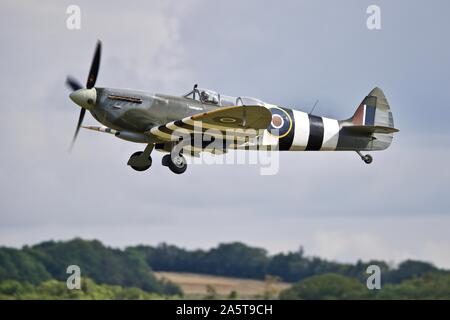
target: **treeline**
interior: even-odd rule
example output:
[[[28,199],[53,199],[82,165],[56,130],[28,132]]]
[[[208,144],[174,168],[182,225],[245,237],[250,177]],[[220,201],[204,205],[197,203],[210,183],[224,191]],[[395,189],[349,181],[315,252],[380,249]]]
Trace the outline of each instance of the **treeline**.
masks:
[[[363,285],[367,278],[366,270],[368,265],[377,264],[382,270],[382,285],[403,283],[407,280],[418,278],[429,274],[440,275],[449,275],[448,271],[439,269],[427,262],[407,260],[394,269],[384,261],[358,262],[354,264],[333,262],[317,257],[305,256],[303,250],[292,252],[270,255],[262,248],[251,247],[238,242],[223,244],[208,250],[188,250],[171,245],[163,244],[156,246],[138,246],[128,247],[123,250],[106,247],[99,241],[88,241],[79,239],[69,241],[59,242],[50,241],[17,249],[0,247],[0,282],[12,280],[37,286],[52,279],[65,282],[68,276],[66,270],[68,265],[77,265],[81,268],[82,276],[89,278],[99,285],[114,285],[129,288],[135,287],[147,292],[168,295],[182,295],[181,289],[172,283],[156,279],[152,271],[168,271],[197,273],[245,278],[264,279],[268,276],[274,276],[285,282],[300,282],[319,276],[333,274],[354,280]]]
[[[290,288],[280,293],[279,298],[285,300],[356,300],[360,299],[397,300],[424,300],[437,299],[450,300],[450,274],[432,272],[421,276],[405,280],[398,284],[389,284],[382,286],[380,290],[368,290],[365,284],[357,279],[337,274],[330,273],[308,278],[295,284]]]
[[[90,278],[99,284],[118,285],[124,287],[136,287],[148,292],[170,295],[181,294],[181,290],[175,284],[165,281],[157,280],[142,255],[132,249],[120,250],[106,247],[99,241],[88,241],[80,239],[75,239],[70,241],[60,242],[49,241],[30,247],[26,246],[19,250],[10,248],[0,248],[0,281],[13,280],[34,285],[53,279],[65,282],[69,275],[66,272],[68,265],[77,265],[81,268],[82,276]]]
[[[19,300],[72,300],[76,299],[83,300],[140,300],[167,299],[167,296],[154,293],[149,293],[137,288],[126,288],[115,285],[96,284],[92,279],[84,278],[80,290],[68,290],[65,282],[54,280],[48,280],[36,285],[31,284],[27,282],[21,282],[14,280],[7,280],[0,282],[0,300],[18,299]]]
[[[283,281],[290,282],[295,282],[317,275],[332,273],[365,281],[367,277],[366,270],[369,265],[376,264],[382,269],[382,283],[398,284],[405,280],[431,273],[447,273],[448,271],[439,269],[430,263],[420,261],[408,260],[401,263],[398,267],[394,268],[383,261],[371,261],[365,262],[359,261],[354,264],[339,263],[316,257],[305,256],[302,248],[295,252],[281,253],[271,256],[264,249],[251,247],[238,242],[226,244],[221,244],[209,250],[187,250],[172,245],[162,244],[155,247],[149,246],[141,246],[133,247],[132,250],[140,253],[154,271],[164,271],[187,272],[246,278],[263,279],[268,275],[277,276]]]

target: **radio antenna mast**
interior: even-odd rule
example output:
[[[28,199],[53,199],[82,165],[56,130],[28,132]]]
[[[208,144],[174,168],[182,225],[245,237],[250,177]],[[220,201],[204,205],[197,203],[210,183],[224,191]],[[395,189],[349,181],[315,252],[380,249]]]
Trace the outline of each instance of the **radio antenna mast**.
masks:
[[[313,106],[311,110],[308,114],[311,115],[317,105],[319,101],[320,100],[316,100],[316,101]]]

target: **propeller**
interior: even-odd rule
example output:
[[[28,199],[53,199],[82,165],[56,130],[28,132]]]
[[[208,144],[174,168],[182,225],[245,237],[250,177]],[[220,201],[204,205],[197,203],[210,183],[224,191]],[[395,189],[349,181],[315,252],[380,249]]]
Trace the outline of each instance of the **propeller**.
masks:
[[[93,88],[95,84],[97,77],[99,69],[100,64],[101,52],[101,41],[98,41],[97,44],[94,56],[89,73],[88,80],[87,78],[86,88],[89,89]]]
[[[77,137],[78,133],[83,121],[85,115],[86,109],[82,108],[80,111],[79,118],[77,125],[76,130],[73,137],[70,148],[71,151],[73,147]]]
[[[70,76],[68,76],[66,80],[66,85],[74,91],[78,90],[82,88],[83,88],[81,84],[74,78]]]
[[[102,45],[100,39],[97,43],[94,55],[86,83],[86,89],[90,89],[94,88],[97,78],[99,70],[101,57],[101,49]],[[80,111],[79,117],[75,133],[73,137],[71,145],[70,150],[72,149],[77,137],[78,133],[83,121],[86,111],[86,109],[82,107]],[[66,80],[66,85],[74,92],[83,88],[79,81],[69,75]]]

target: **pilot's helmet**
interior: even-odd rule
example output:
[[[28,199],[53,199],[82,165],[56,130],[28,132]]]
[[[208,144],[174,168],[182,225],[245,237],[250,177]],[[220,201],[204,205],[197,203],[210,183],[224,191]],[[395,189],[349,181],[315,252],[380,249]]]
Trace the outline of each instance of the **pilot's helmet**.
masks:
[[[201,96],[202,100],[208,100],[209,96],[209,94],[205,91],[201,91]]]

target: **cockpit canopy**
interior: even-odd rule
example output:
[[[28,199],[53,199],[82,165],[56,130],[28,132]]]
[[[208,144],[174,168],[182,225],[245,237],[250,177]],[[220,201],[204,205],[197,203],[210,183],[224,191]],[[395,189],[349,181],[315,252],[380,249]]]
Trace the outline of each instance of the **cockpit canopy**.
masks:
[[[193,90],[183,96],[186,98],[202,102],[203,103],[211,104],[221,106],[234,106],[257,105],[264,106],[265,104],[264,102],[258,99],[249,97],[236,97],[225,95],[220,94],[212,90],[204,88],[200,88],[195,84]]]

